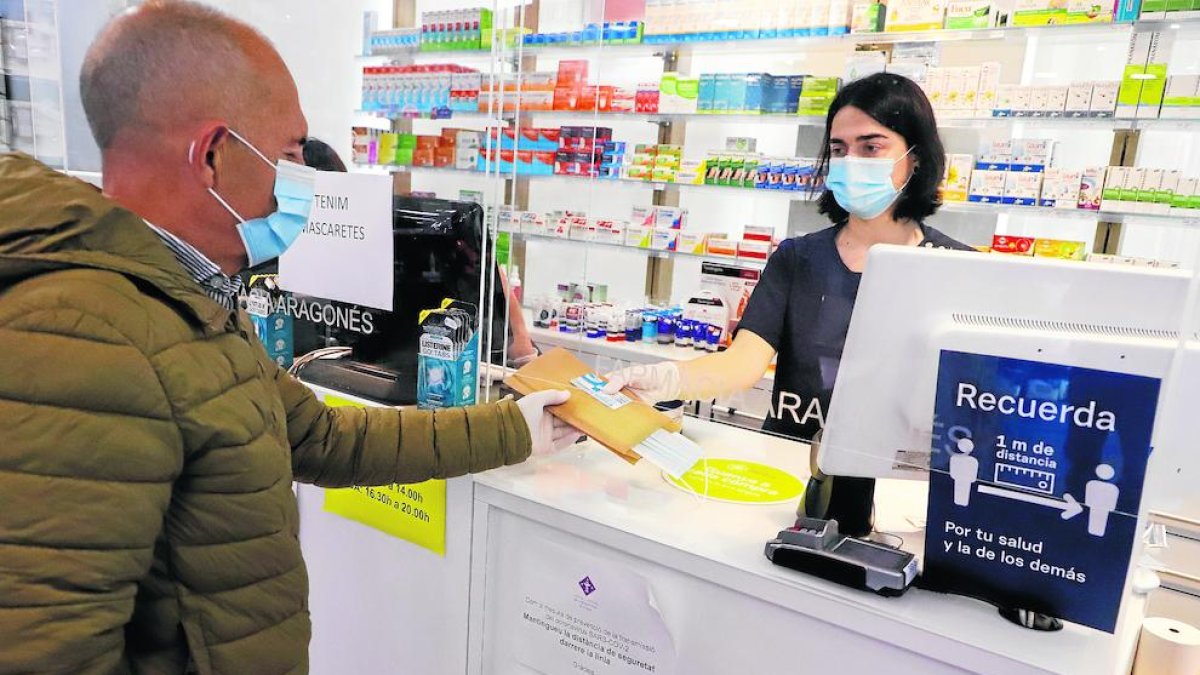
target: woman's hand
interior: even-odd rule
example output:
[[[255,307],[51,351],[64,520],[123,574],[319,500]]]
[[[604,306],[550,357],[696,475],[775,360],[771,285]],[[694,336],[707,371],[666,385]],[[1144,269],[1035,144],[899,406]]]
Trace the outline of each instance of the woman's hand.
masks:
[[[681,396],[682,377],[678,364],[674,362],[663,362],[656,364],[639,364],[616,371],[607,375],[608,383],[604,389],[605,394],[615,394],[627,387],[646,403],[652,404],[667,401],[678,400]]]

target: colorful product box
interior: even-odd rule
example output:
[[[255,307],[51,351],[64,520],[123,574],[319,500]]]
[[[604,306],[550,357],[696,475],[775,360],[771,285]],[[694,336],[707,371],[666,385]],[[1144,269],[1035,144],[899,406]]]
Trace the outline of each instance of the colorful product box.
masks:
[[[654,231],[653,227],[645,227],[638,225],[631,224],[625,231],[625,245],[630,247],[643,248],[650,248],[651,236]]]
[[[746,259],[766,261],[772,252],[772,243],[759,241],[744,241],[738,242],[738,257]]]
[[[707,244],[707,255],[721,257],[725,257],[736,258],[738,254],[738,242],[737,242],[725,236],[710,235]]]
[[[1064,104],[1064,116],[1070,118],[1085,118],[1089,116],[1093,85],[1090,81],[1070,85],[1067,89],[1067,95]]]
[[[1176,192],[1179,188],[1179,184],[1182,176],[1180,171],[1176,170],[1165,170],[1162,175],[1159,188],[1153,198],[1153,205],[1148,212],[1157,215],[1169,215],[1172,201]]]
[[[655,207],[651,206],[634,206],[632,209],[630,222],[633,227],[654,227],[656,218]]]
[[[1054,167],[1050,167],[1045,171],[1039,205],[1045,207],[1078,209],[1083,171],[1071,170]]]
[[[707,245],[708,235],[703,233],[680,232],[678,239],[677,248],[678,252],[704,256],[707,252]]]
[[[770,242],[774,239],[775,232],[774,227],[768,226],[746,225],[743,230],[742,241],[751,241]]]
[[[879,3],[861,3],[853,5],[852,10],[850,29],[850,33],[874,33],[883,31],[887,9],[886,5]]]
[[[1015,0],[1009,24],[1015,26],[1039,26],[1065,23],[1067,15],[1066,3],[1059,0]]]
[[[1137,207],[1137,198],[1142,186],[1146,179],[1147,171],[1146,167],[1132,167],[1126,173],[1126,177],[1123,188],[1120,192],[1121,201],[1124,211],[1129,212],[1136,211]]]
[[[978,112],[978,116],[987,117],[992,116],[992,110],[996,107],[1000,85],[1001,69],[1001,64],[997,62],[985,62],[980,65],[979,83],[974,106]]]
[[[1121,82],[1096,82],[1093,87],[1090,109],[1090,117],[1109,118],[1116,116],[1117,112],[1119,93]]]
[[[1087,255],[1086,242],[1061,240],[1043,239],[1038,238],[1035,242],[1033,252],[1034,257],[1052,258],[1083,261]]]
[[[1200,119],[1200,75],[1175,75],[1168,78],[1166,88],[1164,92],[1160,117],[1166,119]]]
[[[1135,199],[1136,204],[1133,210],[1138,213],[1154,213],[1158,192],[1160,191],[1164,172],[1161,168],[1147,168],[1140,185],[1137,187]]]
[[[973,203],[996,204],[1002,203],[1004,197],[1007,174],[1007,170],[995,170],[988,167],[992,165],[977,163],[971,174],[968,201]]]
[[[1170,205],[1170,214],[1175,215],[1192,215],[1194,209],[1198,208],[1196,195],[1200,192],[1200,180],[1196,177],[1180,177]]]
[[[1006,175],[1005,184],[1005,193],[1001,203],[1019,206],[1038,206],[1044,175],[1041,170],[1023,172],[1010,172]]]
[[[806,76],[803,81],[803,88],[798,102],[797,113],[803,116],[822,116],[828,113],[829,108],[839,89],[841,82],[840,78],[834,77],[824,77]]]
[[[649,248],[652,250],[667,251],[672,251],[676,250],[678,241],[679,231],[672,229],[658,229],[656,228],[651,231],[651,236]]]
[[[1116,212],[1123,211],[1124,195],[1124,186],[1130,171],[1129,167],[1115,166],[1109,166],[1106,171],[1101,198],[1100,210]]]
[[[681,229],[686,227],[687,219],[687,209],[679,207],[658,206],[654,208],[654,227],[658,229]]]
[[[962,29],[983,29],[996,27],[999,14],[994,0],[951,0],[947,5],[944,27],[951,30]]]
[[[948,3],[944,0],[891,0],[887,6],[886,19],[884,27],[885,32],[928,31],[942,29]]]
[[[974,162],[973,156],[968,154],[952,154],[947,156],[946,169],[942,190],[942,200],[947,201],[960,202],[967,201],[970,188],[971,173]]]
[[[1035,239],[1030,237],[1017,237],[1005,235],[994,235],[992,239],[991,251],[995,253],[1010,254],[1028,256],[1032,256],[1035,244]]]

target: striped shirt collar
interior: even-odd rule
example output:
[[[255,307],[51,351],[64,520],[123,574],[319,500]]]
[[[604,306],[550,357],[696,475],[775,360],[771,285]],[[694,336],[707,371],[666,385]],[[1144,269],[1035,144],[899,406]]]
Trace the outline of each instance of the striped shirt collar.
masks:
[[[230,277],[222,272],[219,266],[194,247],[173,234],[148,222],[148,226],[160,239],[190,276],[210,298],[232,312],[236,307],[243,285],[242,279],[238,276]]]

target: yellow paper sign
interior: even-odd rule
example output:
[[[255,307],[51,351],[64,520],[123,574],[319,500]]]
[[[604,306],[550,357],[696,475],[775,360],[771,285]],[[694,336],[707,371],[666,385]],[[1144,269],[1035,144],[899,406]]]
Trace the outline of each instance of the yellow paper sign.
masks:
[[[423,547],[441,556],[445,555],[446,507],[446,486],[444,480],[431,480],[420,484],[326,489],[325,494],[324,510],[366,525]],[[328,394],[324,400],[326,405],[333,407],[361,405]]]

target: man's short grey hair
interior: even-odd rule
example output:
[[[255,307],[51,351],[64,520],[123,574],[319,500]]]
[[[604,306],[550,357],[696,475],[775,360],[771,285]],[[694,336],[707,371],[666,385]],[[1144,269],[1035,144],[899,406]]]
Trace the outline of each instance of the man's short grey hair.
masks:
[[[88,50],[81,72],[80,87],[83,106],[94,137],[101,149],[108,150],[122,131],[128,128],[143,132],[162,132],[182,123],[192,123],[207,119],[236,120],[243,116],[257,93],[261,96],[270,84],[264,81],[263,69],[256,67],[255,55],[271,43],[254,29],[214,9],[186,0],[150,0],[111,21]]]

